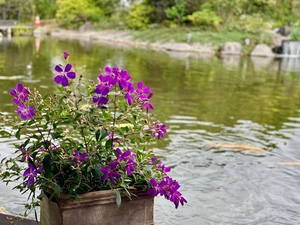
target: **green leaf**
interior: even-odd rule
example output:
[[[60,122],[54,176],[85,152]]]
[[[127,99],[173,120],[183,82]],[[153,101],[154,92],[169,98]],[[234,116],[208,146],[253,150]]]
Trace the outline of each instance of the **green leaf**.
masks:
[[[99,141],[100,134],[100,130],[98,129],[95,134],[96,136],[96,141]]]
[[[60,194],[61,189],[59,185],[57,185],[54,187],[54,191],[55,195],[59,196]]]
[[[0,131],[0,136],[5,137],[9,137],[12,135],[8,132],[3,130]]]
[[[121,200],[122,202],[120,191],[118,190],[116,190],[116,201],[118,208],[121,206]]]
[[[22,129],[19,128],[16,133],[15,136],[19,141],[20,138],[20,130]]]

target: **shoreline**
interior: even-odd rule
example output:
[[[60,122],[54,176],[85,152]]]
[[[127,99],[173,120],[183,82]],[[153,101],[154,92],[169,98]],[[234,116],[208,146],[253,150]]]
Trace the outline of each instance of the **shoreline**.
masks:
[[[159,51],[185,53],[196,55],[215,56],[217,55],[217,51],[214,50],[215,47],[211,44],[206,44],[194,43],[190,44],[182,42],[168,42],[164,43],[154,42],[147,42],[136,40],[130,35],[128,31],[124,30],[114,30],[92,31],[87,31],[83,32],[71,30],[67,30],[59,28],[55,28],[54,30],[50,31],[42,30],[47,28],[40,27],[36,29],[33,36],[39,36],[47,34],[52,37],[63,39],[75,39],[109,44],[122,46],[129,47],[135,47],[149,49]]]

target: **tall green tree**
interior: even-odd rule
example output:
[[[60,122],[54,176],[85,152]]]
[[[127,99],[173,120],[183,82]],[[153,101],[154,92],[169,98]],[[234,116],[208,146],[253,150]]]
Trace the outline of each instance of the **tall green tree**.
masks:
[[[93,0],[95,6],[101,8],[103,11],[105,16],[112,16],[112,15],[116,10],[120,4],[120,0]]]
[[[36,13],[38,13],[39,14],[41,19],[50,19],[55,18],[56,11],[57,9],[56,0],[34,0],[35,9]]]
[[[179,26],[187,20],[186,9],[186,2],[183,0],[176,0],[175,3],[175,5],[171,7],[166,9],[165,11],[166,15],[167,18],[176,22]]]
[[[165,20],[167,19],[165,11],[166,9],[171,7],[175,5],[175,0],[147,0],[147,4],[148,4],[154,7],[154,10],[152,14],[151,13],[151,18],[150,18],[152,23],[161,23]]]

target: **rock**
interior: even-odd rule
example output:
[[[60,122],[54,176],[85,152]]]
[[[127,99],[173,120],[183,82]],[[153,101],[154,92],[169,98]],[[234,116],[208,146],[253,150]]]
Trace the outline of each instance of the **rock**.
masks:
[[[191,50],[191,46],[189,44],[185,43],[167,43],[163,45],[163,47],[165,50],[172,51],[189,51]]]
[[[278,34],[274,34],[269,37],[271,44],[271,48],[276,48],[281,47],[282,43],[282,36]]]
[[[274,57],[275,55],[272,51],[271,47],[268,46],[264,44],[260,44],[256,45],[252,52],[249,54],[252,56],[269,57]]]
[[[281,28],[280,26],[278,33],[282,35],[283,36],[288,36],[290,33],[291,32],[289,27],[287,26],[282,26]]]
[[[93,30],[93,26],[91,22],[88,21],[84,23],[84,24],[79,27],[79,32],[93,31],[91,30]]]
[[[234,55],[241,55],[242,45],[240,43],[236,42],[227,42],[225,43],[221,46],[219,52],[220,50],[221,55],[229,55],[227,54]]]

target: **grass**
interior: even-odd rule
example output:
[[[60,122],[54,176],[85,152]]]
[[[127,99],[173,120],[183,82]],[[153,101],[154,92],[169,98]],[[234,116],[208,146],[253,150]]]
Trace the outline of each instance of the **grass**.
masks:
[[[137,40],[152,42],[161,42],[161,43],[173,41],[176,42],[187,42],[187,37],[188,33],[191,33],[191,38],[190,43],[196,43],[207,44],[209,43],[217,47],[221,46],[223,44],[228,41],[233,42],[239,42],[244,45],[244,40],[247,38],[256,42],[259,42],[259,34],[246,33],[237,31],[229,31],[223,30],[209,31],[193,28],[189,28],[183,27],[185,28],[154,28],[146,30],[138,31],[130,31],[131,35]]]

